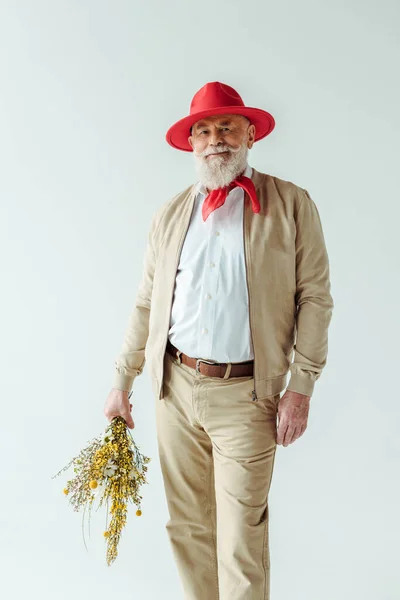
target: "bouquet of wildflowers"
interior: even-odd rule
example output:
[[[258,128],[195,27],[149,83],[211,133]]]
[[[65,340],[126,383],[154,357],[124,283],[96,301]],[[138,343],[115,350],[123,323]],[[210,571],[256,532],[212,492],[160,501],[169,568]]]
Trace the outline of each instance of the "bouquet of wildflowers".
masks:
[[[147,482],[146,478],[147,464],[151,459],[141,454],[124,419],[119,416],[112,419],[102,435],[94,439],[74,458],[60,471],[51,478],[54,479],[73,465],[75,476],[68,481],[63,491],[75,511],[84,508],[82,526],[83,531],[85,513],[88,508],[88,520],[90,529],[90,513],[95,500],[99,500],[98,508],[107,503],[105,537],[107,544],[107,551],[106,556],[108,567],[115,560],[118,554],[117,550],[122,531],[127,519],[127,506],[129,501],[137,506],[136,515],[141,516],[141,503],[142,497],[139,493],[140,486]],[[110,514],[111,519],[108,525],[108,518]]]

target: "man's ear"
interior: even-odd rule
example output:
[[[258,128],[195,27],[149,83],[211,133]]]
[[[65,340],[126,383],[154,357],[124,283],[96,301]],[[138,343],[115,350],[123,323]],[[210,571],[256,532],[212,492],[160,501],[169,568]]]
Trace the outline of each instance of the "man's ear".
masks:
[[[193,136],[189,136],[188,141],[190,145],[193,148],[191,149],[195,148],[193,146]]]
[[[254,143],[255,136],[256,132],[256,128],[254,124],[251,124],[248,129],[248,138],[249,136],[248,142],[247,144],[249,149],[251,149]]]

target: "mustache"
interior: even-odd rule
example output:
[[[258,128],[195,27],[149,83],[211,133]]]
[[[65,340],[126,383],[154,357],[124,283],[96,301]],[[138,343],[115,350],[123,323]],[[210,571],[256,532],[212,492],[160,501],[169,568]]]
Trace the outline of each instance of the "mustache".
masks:
[[[238,149],[234,149],[230,147],[220,147],[219,149],[209,150],[204,150],[203,152],[197,153],[196,152],[196,156],[201,157],[206,157],[212,154],[224,153],[226,152],[231,153],[235,153],[239,151],[240,151],[240,146]]]

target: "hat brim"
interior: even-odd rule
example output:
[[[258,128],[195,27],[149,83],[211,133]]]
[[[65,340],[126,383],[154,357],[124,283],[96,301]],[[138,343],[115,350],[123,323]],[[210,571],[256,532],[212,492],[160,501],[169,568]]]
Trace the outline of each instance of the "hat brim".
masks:
[[[190,135],[190,129],[192,125],[203,118],[221,114],[238,114],[247,117],[256,128],[255,137],[254,142],[258,141],[264,138],[271,133],[275,126],[275,121],[271,114],[261,109],[249,107],[235,106],[224,106],[224,107],[208,109],[183,118],[170,127],[166,134],[166,141],[173,147],[179,150],[190,152],[194,151],[187,140]]]

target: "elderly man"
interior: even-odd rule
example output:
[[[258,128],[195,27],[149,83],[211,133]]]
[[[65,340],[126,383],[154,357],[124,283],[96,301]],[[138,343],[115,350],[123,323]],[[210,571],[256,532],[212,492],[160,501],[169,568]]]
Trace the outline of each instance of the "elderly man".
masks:
[[[270,570],[268,497],[277,445],[289,446],[306,430],[311,394],[327,360],[328,330],[334,305],[330,291],[329,263],[318,210],[308,191],[290,182],[256,170],[248,164],[248,149],[274,129],[275,121],[269,112],[245,106],[237,91],[225,84],[211,81],[194,94],[189,113],[167,131],[166,141],[177,150],[193,152],[198,181],[163,204],[153,215],[148,238],[143,273],[120,354],[116,360],[113,386],[104,409],[108,420],[119,414],[134,428],[129,400],[133,381],[148,362],[155,399],[158,448],[169,514],[166,526],[186,600],[266,600],[270,598]]]

